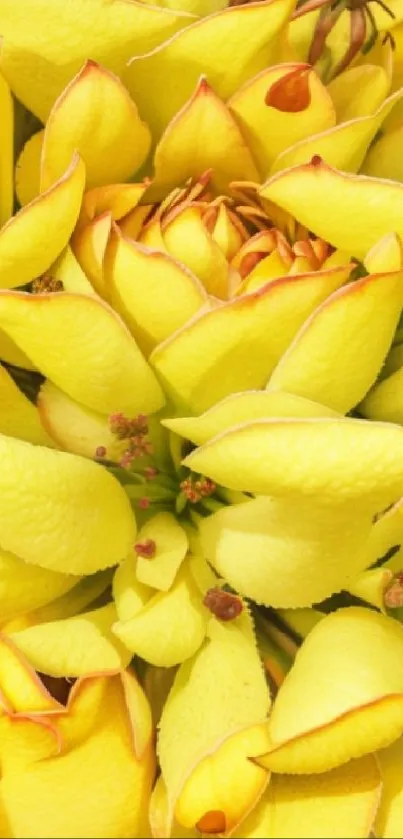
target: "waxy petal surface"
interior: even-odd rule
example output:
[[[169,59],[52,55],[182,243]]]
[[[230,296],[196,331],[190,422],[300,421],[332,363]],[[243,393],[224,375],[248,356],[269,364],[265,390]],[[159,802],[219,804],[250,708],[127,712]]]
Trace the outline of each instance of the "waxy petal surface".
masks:
[[[0,365],[0,433],[6,435],[23,439],[34,444],[53,447],[53,442],[46,432],[41,422],[40,416],[36,407],[23,393],[18,387],[5,368]]]
[[[335,109],[338,123],[345,122],[355,118],[372,114],[379,108],[387,95],[390,87],[390,77],[383,67],[372,64],[364,64],[349,68],[330,82],[327,86],[327,90],[330,96]]]
[[[374,513],[383,509],[403,494],[403,429],[396,425],[371,422],[350,418],[334,419],[316,418],[312,419],[263,420],[244,424],[218,436],[186,457],[183,464],[192,470],[208,476],[231,489],[269,495],[311,497],[321,497],[332,501],[359,500],[374,509]]]
[[[151,518],[140,530],[136,542],[141,544],[145,540],[150,539],[155,543],[156,549],[154,556],[150,559],[138,555],[136,570],[137,578],[144,584],[163,591],[167,591],[171,587],[180,566],[186,555],[188,547],[188,539],[185,531],[173,515],[167,512],[162,512]]]
[[[377,757],[383,785],[382,796],[377,814],[375,825],[376,834],[387,839],[398,839],[402,831],[403,825],[403,789],[401,771],[403,756],[403,737],[388,747],[378,752]]]
[[[284,390],[326,405],[342,413],[347,413],[363,398],[377,377],[393,339],[403,305],[403,271],[394,273],[376,274],[362,279],[337,291],[320,306],[305,323],[275,369],[268,384],[270,390]],[[362,353],[362,346],[366,346],[366,353]]]
[[[367,513],[352,513],[350,505],[326,506],[315,500],[275,499],[261,497],[242,504],[226,507],[201,521],[200,530],[203,553],[217,571],[235,590],[257,602],[277,608],[291,608],[309,606],[346,587],[348,582],[367,566],[368,558],[365,547],[372,525],[372,516]]]
[[[152,49],[192,20],[188,14],[145,5],[141,3],[116,0],[106,3],[101,0],[72,0],[66,5],[64,0],[55,0],[50,7],[47,0],[22,0],[17,9],[13,0],[3,0],[0,12],[0,31],[3,39],[0,64],[1,70],[17,97],[44,122],[56,99],[89,56],[120,76],[123,72],[127,61],[135,54],[141,54]]]
[[[185,182],[191,177],[196,178],[207,170],[212,168],[211,187],[219,194],[227,192],[231,182],[240,180],[253,181],[259,180],[259,174],[248,146],[235,120],[221,99],[217,96],[203,76],[192,95],[167,127],[155,151],[154,160],[155,170],[150,194],[162,197],[176,186]],[[210,143],[214,135],[214,144]]]
[[[399,623],[374,611],[358,607],[350,607],[329,615],[315,626],[298,652],[293,666],[280,688],[269,722],[269,735],[272,742],[271,750],[259,761],[276,771],[297,773],[322,772],[388,745],[401,735],[403,728],[403,629]]]
[[[363,172],[368,175],[373,177],[389,179],[401,182],[403,181],[403,166],[400,153],[403,135],[403,127],[401,126],[393,131],[384,134],[370,149],[363,165]]]
[[[199,413],[226,396],[242,389],[258,388],[263,386],[275,365],[305,319],[333,290],[343,284],[348,277],[349,267],[323,273],[319,272],[282,279],[273,282],[252,294],[244,296],[197,317],[153,352],[150,361],[162,380],[167,391],[173,401],[194,413]]]
[[[109,306],[98,298],[67,293],[32,295],[16,292],[2,292],[0,296],[0,326],[32,360],[39,370],[72,398],[94,410],[107,414],[118,410],[135,417],[139,412],[154,412],[164,405],[164,396],[154,375],[123,322]]]
[[[221,433],[238,424],[268,417],[317,417],[330,416],[334,414],[331,409],[307,399],[292,394],[279,391],[250,391],[231,395],[223,400],[198,417],[181,417],[163,420],[162,424],[182,437],[190,440],[199,446]]]
[[[44,133],[44,129],[41,130],[32,135],[25,144],[18,158],[15,169],[15,186],[16,194],[21,206],[24,206],[37,197],[40,191],[40,167]]]
[[[400,367],[396,372],[379,382],[370,392],[360,406],[360,412],[366,417],[370,419],[403,424],[403,367]]]
[[[167,254],[149,249],[120,235],[117,228],[114,228],[105,256],[104,271],[105,281],[114,307],[122,315],[140,346],[147,354],[158,344],[183,325],[207,302],[207,295],[203,287],[191,273]],[[160,306],[163,298],[165,306]]]
[[[0,227],[8,221],[13,211],[13,164],[14,160],[13,141],[14,116],[13,109],[13,103],[10,90],[4,78],[0,76],[0,180],[1,184],[0,199]]]
[[[141,165],[147,156],[151,141],[150,132],[140,118],[135,104],[118,78],[92,60],[88,60],[80,71],[72,80],[57,100],[46,123],[41,161],[41,190],[48,188],[62,175],[74,151],[78,151],[85,164],[87,189],[112,183],[125,182]]]
[[[44,623],[15,632],[10,635],[12,641],[36,670],[55,677],[77,677],[121,669],[128,665],[131,657],[129,653],[112,632],[111,628],[116,619],[116,608],[112,603],[99,609],[66,619]]]
[[[245,6],[228,8],[192,25],[147,55],[139,55],[130,62],[124,80],[154,136],[159,137],[171,119],[190,96],[201,74],[205,74],[217,95],[226,100],[246,81],[271,63],[271,57],[276,50],[276,37],[280,37],[292,6],[290,0],[270,0],[262,3],[252,3]],[[227,71],[223,74],[222,67],[227,66]]]
[[[135,537],[135,522],[127,496],[117,481],[100,466],[86,459],[1,436],[0,447],[2,467],[0,480],[2,499],[0,515],[0,527],[2,548],[19,556],[28,562],[56,571],[75,574],[89,574],[118,563],[127,555]]]
[[[210,638],[195,657],[180,667],[162,714],[158,749],[162,772],[167,788],[171,814],[174,806],[178,821],[188,828],[193,827],[208,811],[223,811],[227,828],[235,826],[247,809],[254,804],[267,782],[267,776],[245,757],[254,755],[265,738],[264,723],[269,707],[269,696],[253,636],[242,630],[242,621],[224,625],[212,619],[210,629]]]
[[[301,223],[317,235],[334,246],[345,250],[353,256],[362,259],[370,248],[383,236],[391,231],[403,236],[403,186],[398,183],[340,172],[315,158],[314,162],[286,170],[273,177],[261,188],[261,194],[291,214]],[[310,198],[309,203],[305,197],[309,194]],[[330,208],[328,199],[332,195]]]
[[[151,597],[155,593],[152,588],[144,585],[138,580],[136,572],[136,557],[133,550],[128,558],[119,565],[114,574],[112,589],[118,616],[120,622],[124,622],[130,620],[133,616],[139,612]]]
[[[168,222],[163,231],[163,249],[168,251],[174,258],[189,268],[202,283],[207,292],[217,298],[226,300],[229,294],[230,274],[227,258],[217,243],[209,233],[202,219],[199,208],[191,205],[183,208]],[[151,247],[159,248],[158,242],[149,242],[149,227],[144,242]],[[154,224],[151,231],[158,234],[158,228]]]
[[[11,288],[23,285],[39,276],[48,269],[68,243],[78,217],[85,180],[85,167],[78,155],[74,155],[71,164],[57,182],[46,192],[39,196],[8,221],[0,232],[0,288]]]
[[[266,178],[273,162],[281,152],[308,136],[332,127],[337,122],[331,97],[317,75],[307,64],[282,64],[265,70],[250,81],[246,82],[240,90],[235,93],[228,102],[228,107],[235,116],[258,164],[261,175]],[[273,104],[268,100],[271,92],[273,93]]]
[[[0,549],[0,613],[2,623],[32,610],[39,608],[70,590],[76,583],[78,578],[68,574],[63,574],[26,563],[13,554]]]

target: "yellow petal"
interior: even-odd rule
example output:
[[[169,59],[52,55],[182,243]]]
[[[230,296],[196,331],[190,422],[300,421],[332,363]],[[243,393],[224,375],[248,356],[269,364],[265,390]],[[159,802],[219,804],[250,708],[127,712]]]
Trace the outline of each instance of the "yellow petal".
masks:
[[[36,670],[55,677],[78,677],[103,672],[117,670],[128,665],[131,655],[113,634],[111,628],[116,619],[116,609],[112,603],[101,608],[70,618],[40,624],[11,634],[11,640]]]
[[[331,97],[315,72],[307,64],[285,64],[266,69],[246,84],[232,96],[228,103],[229,109],[236,117],[259,167],[260,173],[266,177],[274,160],[282,151],[308,136],[332,127],[336,122],[335,113]],[[272,92],[273,102],[269,97]]]
[[[127,61],[134,54],[140,55],[156,46],[193,19],[184,13],[116,0],[106,4],[100,0],[73,0],[66,7],[63,0],[56,0],[50,9],[47,0],[23,0],[16,15],[14,0],[3,0],[0,12],[0,30],[2,37],[1,71],[20,100],[44,122],[58,96],[89,56],[120,76],[123,72]],[[59,50],[63,43],[63,56]],[[42,26],[46,18],[46,27]]]
[[[136,613],[140,611],[154,593],[152,588],[141,583],[137,577],[135,556],[133,555],[124,560],[118,567],[115,572],[113,580],[113,595],[116,606],[118,618],[120,622],[125,622],[131,619]]]
[[[200,282],[167,254],[149,249],[120,235],[116,227],[112,232],[105,258],[105,279],[114,308],[118,310],[127,323],[140,346],[147,354],[158,344],[180,327],[200,309],[207,301],[207,296]],[[165,306],[160,306],[163,298]]]
[[[161,774],[157,780],[151,795],[149,814],[149,821],[151,828],[151,835],[154,837],[164,837],[168,836],[172,839],[199,839],[200,835],[199,831],[183,827],[175,819],[170,825],[170,820],[169,805],[166,786]]]
[[[55,103],[46,124],[41,162],[41,190],[48,188],[60,177],[69,161],[73,152],[77,150],[84,161],[86,169],[86,187],[91,188],[127,180],[143,163],[148,153],[151,139],[149,130],[139,117],[136,106],[120,81],[116,76],[92,60],[87,60],[80,71],[67,86]]]
[[[0,232],[0,288],[9,288],[24,285],[43,273],[54,262],[68,242],[77,220],[84,187],[85,167],[79,156],[75,155],[69,167],[56,183],[46,192],[40,195],[24,208],[6,224]]]
[[[285,390],[326,405],[342,413],[347,413],[362,399],[377,378],[393,339],[403,305],[403,271],[398,272],[370,275],[336,292],[321,305],[306,321],[274,371],[268,385],[271,390]],[[363,345],[368,348],[364,356],[361,351]],[[377,341],[372,339],[376,333]]]
[[[324,406],[290,393],[270,391],[252,391],[241,393],[233,394],[215,405],[199,417],[184,417],[162,420],[162,424],[179,435],[190,440],[197,445],[201,445],[217,435],[240,423],[271,417],[306,417],[329,416],[333,415],[333,411]]]
[[[210,822],[218,816],[220,832],[234,827],[254,804],[267,783],[267,776],[247,758],[256,754],[266,737],[264,723],[269,707],[269,697],[261,665],[253,637],[243,632],[238,624],[222,624],[212,621],[211,636],[196,656],[180,668],[160,720],[159,755],[163,778],[167,787],[171,819],[173,807],[178,822],[189,828],[198,824],[200,831],[209,832],[206,822],[210,813]],[[200,823],[204,816],[204,830]]]
[[[396,423],[403,424],[403,367],[400,367],[396,372],[376,384],[364,400],[360,406],[360,412],[366,417],[371,419]]]
[[[78,225],[82,226],[92,220],[96,217],[105,213],[110,213],[113,220],[117,221],[121,219],[136,208],[148,187],[148,182],[135,184],[129,183],[115,184],[115,183],[100,187],[96,187],[86,192],[82,204]]]
[[[191,177],[198,177],[208,169],[212,168],[211,186],[218,193],[225,193],[233,180],[256,181],[259,177],[252,155],[238,126],[223,102],[215,93],[203,75],[191,96],[176,115],[165,131],[155,151],[154,161],[155,171],[151,191],[152,195],[163,196],[176,186]],[[213,135],[215,143],[210,143]]]
[[[46,432],[41,422],[40,416],[36,407],[23,393],[17,386],[5,368],[0,365],[0,433],[6,435],[23,439],[34,444],[53,447],[53,442]]]
[[[374,611],[358,607],[338,610],[319,622],[310,633],[297,654],[294,665],[281,686],[275,702],[269,722],[269,735],[272,743],[270,751],[258,760],[273,771],[298,773],[322,772],[388,745],[403,733],[403,629],[399,623]],[[295,700],[298,696],[298,713],[295,713]]]
[[[15,187],[18,200],[22,206],[26,205],[39,195],[40,191],[40,167],[44,133],[44,129],[41,130],[32,135],[25,144],[18,158],[15,171]]]
[[[155,543],[156,549],[154,555],[150,560],[138,555],[136,572],[138,578],[142,583],[162,591],[168,591],[173,583],[179,568],[187,552],[188,546],[188,540],[185,531],[180,525],[172,514],[167,512],[162,512],[151,518],[140,530],[137,537],[137,543],[141,544],[144,540],[151,539]]]
[[[390,90],[390,80],[388,74],[383,67],[369,64],[364,64],[358,66],[350,67],[330,82],[327,88],[336,111],[338,123],[345,122],[355,118],[373,114],[381,105]]]
[[[349,271],[349,267],[326,272],[320,272],[281,279],[271,283],[254,293],[236,299],[196,318],[154,351],[150,359],[172,400],[192,412],[199,413],[229,394],[239,391],[263,386],[275,365],[303,322],[316,306],[348,278]]]
[[[13,103],[10,90],[4,78],[0,76],[0,158],[0,179],[1,183],[0,200],[0,227],[7,222],[12,214],[13,210],[14,189],[13,184],[13,163],[14,159],[13,140],[14,116],[13,107]]]
[[[26,563],[13,554],[0,549],[0,614],[2,623],[30,611],[41,607],[73,588],[78,578],[68,574],[63,574]]]
[[[58,713],[62,710],[61,706],[48,692],[35,671],[8,637],[1,635],[0,642],[0,703],[2,711],[12,714],[16,713],[20,714],[39,715]]]
[[[90,223],[81,229],[77,229],[72,240],[72,246],[73,252],[79,264],[95,290],[98,294],[107,299],[107,292],[104,278],[103,267],[105,252],[109,239],[112,222],[112,218],[111,213],[107,212],[102,215],[97,217]]]
[[[368,557],[364,547],[372,526],[371,514],[358,512],[352,514],[350,505],[327,506],[315,501],[287,499],[271,499],[262,497],[234,506],[226,507],[204,519],[199,526],[204,556],[211,562],[216,570],[235,590],[259,603],[278,608],[291,608],[309,606],[344,588],[367,565]]]
[[[83,611],[101,596],[109,586],[112,578],[112,571],[109,569],[94,574],[80,579],[74,586],[69,588],[69,591],[41,607],[37,608],[26,617],[27,621],[26,626],[31,626],[72,617]],[[12,631],[9,628],[5,631]]]
[[[150,741],[141,759],[137,759],[133,746],[132,725],[120,676],[88,679],[79,682],[69,706],[69,712],[63,723],[63,734],[68,743],[70,732],[74,732],[78,724],[82,735],[60,754],[31,764],[26,772],[9,769],[2,780],[2,793],[6,802],[6,811],[14,835],[32,837],[41,835],[46,839],[64,834],[72,839],[93,835],[105,839],[128,836],[142,836],[145,826],[145,814],[155,772],[155,759]]]
[[[179,572],[173,585],[169,592],[158,592],[131,618],[114,624],[113,631],[131,652],[157,666],[170,667],[182,662],[193,655],[203,642],[209,613],[203,605],[201,596],[188,570],[184,569]]]
[[[186,457],[183,464],[192,470],[208,476],[217,482],[232,489],[270,495],[292,495],[296,493],[308,497],[318,497],[342,501],[354,498],[374,507],[374,512],[383,509],[403,494],[402,462],[403,458],[403,430],[398,426],[349,418],[335,419],[316,418],[308,419],[260,420],[234,428],[215,438]]]
[[[12,438],[0,437],[0,448],[2,467],[0,480],[2,500],[0,522],[2,547],[29,562],[51,570],[75,574],[91,574],[98,570],[118,563],[127,555],[135,537],[135,522],[128,499],[122,487],[104,468],[84,458],[25,443]]]
[[[372,177],[389,179],[403,182],[403,167],[401,157],[399,151],[401,148],[403,133],[403,127],[399,127],[389,133],[384,134],[370,149],[362,167],[362,171]]]
[[[397,271],[402,268],[403,262],[402,244],[400,238],[394,233],[388,233],[374,245],[366,255],[364,259],[364,263],[366,270],[370,273],[376,273],[384,271]]]
[[[67,246],[55,263],[50,267],[49,272],[53,278],[60,281],[63,285],[63,289],[69,292],[81,294],[94,294],[94,290],[86,275],[82,269],[73,252],[69,246]]]
[[[371,756],[366,756],[326,773],[313,776],[289,776],[273,775],[267,790],[253,812],[233,835],[235,839],[258,839],[263,836],[270,839],[321,839],[337,835],[338,839],[364,839],[369,835],[381,793],[381,777],[375,759]]]
[[[299,142],[279,155],[274,162],[271,169],[272,174],[293,166],[309,162],[314,154],[322,156],[328,165],[350,172],[357,172],[360,168],[371,142],[387,116],[391,111],[396,101],[401,98],[403,92],[398,92],[385,101],[375,113],[350,120]]]
[[[146,55],[138,53],[129,64],[125,81],[143,117],[151,128],[153,135],[159,137],[171,119],[190,96],[201,74],[206,75],[216,94],[225,100],[247,80],[270,64],[270,57],[276,49],[276,38],[280,37],[292,6],[289,0],[270,0],[262,3],[253,3],[246,6],[228,8],[189,26],[175,37]],[[223,74],[223,65],[228,69]]]
[[[67,293],[32,295],[16,292],[1,292],[0,297],[0,326],[32,360],[41,372],[74,399],[95,410],[108,414],[118,410],[133,416],[141,412],[154,412],[163,405],[164,399],[160,386],[126,327],[117,315],[99,298]],[[63,354],[58,350],[63,346]]]
[[[105,448],[109,459],[119,461],[124,451],[124,443],[117,440],[110,430],[107,416],[91,410],[73,400],[48,380],[42,386],[38,398],[38,409],[43,427],[54,441],[64,450],[72,453],[94,458],[98,447]]]
[[[227,259],[219,246],[207,230],[202,219],[200,209],[189,204],[174,214],[163,229],[163,246],[174,258],[188,267],[200,279],[208,293],[222,299],[228,299],[230,275]],[[147,229],[147,236],[142,240],[151,247],[158,247],[158,242],[150,242],[150,233],[158,235],[158,228],[154,225]]]
[[[0,359],[3,361],[26,370],[35,370],[35,367],[30,360],[8,336],[8,335],[0,329]]]
[[[336,247],[344,250],[360,259],[364,257],[368,250],[383,236],[391,231],[403,236],[403,187],[399,184],[359,175],[341,173],[316,158],[312,163],[286,170],[275,176],[262,187],[262,195],[293,215],[301,223],[317,235]],[[309,203],[305,198],[309,194],[310,198]]]
[[[347,587],[348,591],[355,596],[373,605],[382,612],[385,612],[384,597],[387,586],[392,582],[393,576],[393,572],[385,566],[367,570],[358,575]]]
[[[377,757],[383,785],[382,796],[375,823],[376,835],[389,839],[399,839],[403,828],[403,788],[401,770],[403,755],[403,737],[387,748],[380,750]]]

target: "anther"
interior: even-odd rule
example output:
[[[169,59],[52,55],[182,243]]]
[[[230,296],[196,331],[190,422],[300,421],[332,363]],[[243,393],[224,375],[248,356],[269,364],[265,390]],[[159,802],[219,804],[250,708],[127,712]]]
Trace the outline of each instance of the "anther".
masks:
[[[212,613],[217,619],[227,622],[236,618],[243,612],[243,602],[240,597],[224,590],[218,587],[215,587],[208,590],[204,596],[203,603]]]
[[[99,459],[104,459],[107,453],[107,450],[105,446],[98,446],[95,451],[95,457]]]
[[[198,503],[203,497],[207,497],[213,494],[216,489],[216,484],[208,478],[202,478],[194,479],[190,477],[181,482],[180,487],[186,498],[191,503]]]
[[[147,510],[149,508],[150,504],[150,500],[146,497],[143,497],[139,499],[138,503],[138,507],[143,510]]]
[[[141,557],[148,559],[154,558],[156,551],[156,545],[155,541],[150,538],[146,538],[141,542],[136,543],[134,547],[136,554]]]
[[[384,603],[387,608],[391,609],[395,609],[403,607],[403,571],[399,571],[394,576],[393,580],[384,592]]]
[[[50,293],[56,293],[64,290],[63,282],[49,275],[44,274],[40,277],[36,278],[32,283],[31,289],[33,294]]]

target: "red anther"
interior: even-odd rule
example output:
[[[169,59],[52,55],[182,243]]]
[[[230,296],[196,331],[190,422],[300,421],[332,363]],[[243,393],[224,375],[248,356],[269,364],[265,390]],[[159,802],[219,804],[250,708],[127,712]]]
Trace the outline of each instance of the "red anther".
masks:
[[[141,542],[136,543],[134,547],[135,551],[137,555],[147,559],[151,559],[155,556],[156,552],[156,545],[155,541],[150,538],[146,538]]]
[[[311,159],[311,165],[314,166],[319,166],[322,164],[323,160],[321,156],[317,154],[315,154]]]
[[[138,504],[139,508],[143,510],[147,510],[148,509],[150,505],[150,501],[148,498],[144,497],[143,497],[139,499]]]
[[[106,447],[104,446],[98,446],[95,451],[95,457],[100,459],[105,458],[107,451]]]
[[[151,480],[157,476],[158,476],[159,472],[159,471],[156,467],[152,466],[149,466],[144,469],[144,476],[145,476],[147,480]]]
[[[190,503],[197,503],[204,497],[210,496],[215,492],[216,484],[208,478],[200,478],[194,479],[190,477],[181,482],[180,487],[185,496]]]
[[[218,619],[226,622],[236,618],[243,612],[243,600],[238,596],[217,587],[215,587],[208,590],[204,596],[203,603],[212,613]]]
[[[384,594],[384,603],[387,608],[394,609],[403,607],[403,571],[398,571],[395,575],[392,581],[385,591]]]

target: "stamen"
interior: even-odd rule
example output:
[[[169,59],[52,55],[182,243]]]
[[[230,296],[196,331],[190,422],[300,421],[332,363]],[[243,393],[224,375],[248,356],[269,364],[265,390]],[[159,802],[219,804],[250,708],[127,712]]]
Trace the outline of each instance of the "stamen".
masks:
[[[137,555],[147,559],[151,559],[155,557],[156,551],[156,545],[155,541],[150,538],[146,538],[141,542],[135,543],[135,551]]]
[[[138,504],[139,508],[143,510],[147,510],[149,508],[150,504],[150,500],[146,497],[143,497],[139,499]]]
[[[151,480],[158,476],[159,472],[158,468],[153,466],[149,466],[144,469],[144,475],[147,480]]]
[[[31,289],[33,294],[51,293],[55,293],[63,291],[64,287],[62,281],[58,280],[50,275],[45,274],[40,277],[36,278],[32,283]]]
[[[395,575],[392,581],[385,591],[384,594],[384,603],[387,608],[391,609],[395,609],[403,607],[403,571],[398,571]]]
[[[180,482],[180,488],[189,502],[194,504],[199,502],[203,498],[212,495],[216,489],[216,484],[208,478],[203,478],[195,479],[190,477]]]
[[[243,612],[243,602],[240,597],[217,587],[215,587],[208,590],[203,599],[203,603],[212,613],[217,619],[224,621],[230,621],[238,617]]]
[[[95,458],[100,459],[106,458],[105,457],[107,453],[107,450],[105,446],[98,446],[95,451]]]

